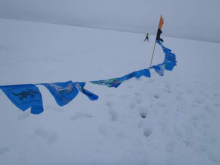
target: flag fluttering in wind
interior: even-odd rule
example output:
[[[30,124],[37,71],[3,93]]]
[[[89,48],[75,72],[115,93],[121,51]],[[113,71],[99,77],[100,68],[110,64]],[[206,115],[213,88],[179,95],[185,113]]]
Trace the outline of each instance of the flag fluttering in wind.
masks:
[[[162,15],[161,15],[159,23],[156,37],[153,51],[150,64],[150,68],[152,65],[152,64],[154,53],[157,41],[163,42],[163,38],[162,40],[161,37],[160,38],[162,31],[163,30],[161,30],[164,23],[164,19],[163,19]]]
[[[149,70],[147,69],[142,69],[144,70],[135,71],[124,76],[119,78],[108,79],[106,80],[90,81],[91,83],[99,85],[104,85],[108,87],[112,87],[116,88],[123,83],[123,82],[132,78],[134,78],[138,79],[143,76],[148,77],[150,77],[151,76]]]
[[[173,53],[171,53],[171,50],[167,48],[163,45],[161,41],[158,40],[157,42],[161,47],[162,48],[165,55],[165,57],[163,63],[156,65],[153,66],[148,69],[153,69],[161,76],[165,75],[164,74],[164,70],[172,71],[174,67],[175,67],[177,63],[176,59],[176,55]]]
[[[156,41],[162,41],[163,43],[163,39],[160,38],[162,31],[162,27],[164,23],[164,19],[163,19],[162,15],[161,15],[158,28],[156,39]]]
[[[31,113],[34,114],[39,114],[43,112],[44,111],[43,107],[43,103],[41,94],[38,88],[33,84],[26,84],[22,85],[18,85],[0,86],[0,88],[5,94],[10,100],[10,101],[20,109],[23,111],[28,110],[26,109],[31,108]]]
[[[77,88],[73,85],[72,81],[67,81],[69,82],[50,83],[44,83],[38,84],[45,86],[50,92],[55,99],[57,103],[59,106],[63,106],[67,104],[71,101],[77,96],[79,92]]]
[[[0,88],[11,101],[16,106],[23,111],[28,110],[26,109],[31,108],[31,114],[39,114],[44,111],[43,107],[43,103],[41,93],[36,85],[42,85],[46,87],[52,95],[56,101],[59,106],[64,106],[70,102],[78,95],[79,91],[83,94],[87,96],[91,101],[97,100],[99,97],[93,93],[89,91],[84,88],[86,84],[85,82],[76,82],[69,81],[65,82],[45,83],[33,84],[11,85],[4,86],[0,86]],[[161,76],[163,76],[165,70],[172,71],[175,66],[177,62],[176,60],[176,56],[170,49],[166,47],[162,44],[163,40],[160,37],[162,30],[161,30],[164,23],[163,17],[161,15],[158,29],[157,36],[155,41],[154,50],[156,43],[160,45],[163,50],[165,57],[163,63],[158,64],[151,67],[153,57],[153,53],[152,56],[151,63],[149,68],[136,71],[130,73],[118,78],[106,79],[105,80],[89,81],[88,82],[93,84],[102,85],[109,87],[113,87],[116,88],[124,82],[133,78],[140,79],[142,76],[150,78],[151,76],[150,70],[153,69]]]
[[[87,83],[81,82],[77,82],[79,83],[73,83],[76,84],[77,87],[79,91],[85,95],[92,101],[98,100],[99,97],[93,93],[89,91],[84,88],[86,84]]]

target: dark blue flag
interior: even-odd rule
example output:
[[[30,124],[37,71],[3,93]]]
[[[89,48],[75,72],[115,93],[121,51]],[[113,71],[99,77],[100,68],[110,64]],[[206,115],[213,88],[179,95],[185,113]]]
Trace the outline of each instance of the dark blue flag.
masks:
[[[165,65],[163,64],[158,64],[160,65],[155,65],[150,68],[152,68],[161,76],[165,75],[164,74]]]
[[[164,53],[166,54],[167,53],[171,53],[171,49],[169,49],[165,47],[162,45],[161,45]]]
[[[85,83],[83,82],[76,82],[78,83],[74,83],[78,88],[80,92],[81,92],[85,95],[91,100],[94,101],[94,100],[98,100],[99,97],[93,93],[89,91],[84,88],[85,87]]]
[[[136,78],[138,79],[143,76],[148,77],[150,77],[151,76],[149,70],[147,69],[142,69],[144,70],[136,71],[135,71],[126,75],[122,77],[110,79],[105,80],[91,81],[90,82],[94,84],[100,85],[104,85],[108,87],[114,87],[116,88],[123,83],[123,82],[132,78]]]
[[[163,60],[168,61],[176,61],[176,55],[172,53],[169,53],[165,54],[165,59]]]
[[[144,69],[139,71],[138,72],[138,78],[136,76],[137,80],[139,78],[142,76],[144,76],[150,78],[151,76],[149,69]]]
[[[164,65],[164,68],[165,69],[171,71],[172,71],[174,67],[175,67],[177,63],[176,59],[176,55],[173,53],[171,53],[171,50],[165,47],[162,43],[163,42],[158,41],[157,42],[162,48],[165,55],[165,58],[163,64],[161,64],[157,65],[157,67],[154,67],[155,70],[158,74],[163,75],[162,73],[164,72],[163,69],[163,68],[160,67],[158,68],[159,65],[161,66]]]
[[[135,77],[139,76],[137,74],[137,72],[133,72],[129,74],[119,78],[114,78],[105,80],[91,81],[90,82],[94,84],[100,85],[104,85],[108,87],[113,87],[117,88],[120,84],[126,80],[128,80],[134,77]]]
[[[138,71],[134,71],[134,72],[128,74],[122,77],[118,78],[118,79],[122,81],[122,82],[130,79],[136,77],[134,78],[138,78],[137,79],[141,77],[143,75],[140,75]]]
[[[165,69],[169,71],[172,71],[173,69],[176,65],[176,61],[166,61],[162,63],[165,65]]]
[[[31,108],[31,113],[34,114],[39,114],[43,112],[44,111],[43,106],[42,97],[40,92],[38,88],[33,84],[26,84],[22,85],[18,85],[0,86],[0,87],[5,94],[11,101],[14,104],[20,109],[23,111],[28,110],[26,109]]]
[[[120,78],[119,79],[123,81],[128,80],[132,78],[137,78],[138,79],[143,76],[148,77],[150,77],[150,73],[148,69],[144,69],[142,70],[136,71],[126,75]]]
[[[51,83],[42,83],[37,85],[43,85],[48,89],[55,99],[57,103],[59,106],[63,106],[67,104],[75,98],[78,94],[78,90],[72,82],[73,81],[69,81],[67,82]]]
[[[108,87],[113,87],[117,88],[123,81],[119,79],[121,78],[114,78],[112,79],[102,80],[94,81],[90,81],[91,83],[99,85],[104,85]]]

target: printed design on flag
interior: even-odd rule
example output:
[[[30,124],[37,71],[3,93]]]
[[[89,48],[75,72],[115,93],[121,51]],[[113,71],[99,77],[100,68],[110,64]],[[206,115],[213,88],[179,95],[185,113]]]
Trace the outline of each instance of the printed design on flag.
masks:
[[[21,104],[27,104],[31,102],[38,102],[42,103],[42,100],[36,99],[34,98],[41,97],[41,95],[39,91],[34,88],[22,88],[22,90],[19,88],[15,88],[9,89],[11,88],[7,89],[6,89],[8,93],[8,96],[12,99],[14,103],[18,105]]]
[[[151,76],[149,70],[150,69],[142,69],[144,70],[135,71],[126,75],[122,77],[110,79],[105,80],[91,81],[90,82],[94,84],[100,85],[104,85],[108,87],[113,87],[117,88],[120,84],[127,80],[128,80],[132,78],[136,78],[138,79],[143,76],[148,77],[150,77]]]
[[[34,98],[36,94],[39,94],[39,92],[35,91],[32,89],[25,89],[28,91],[22,91],[18,93],[12,92],[11,92],[14,96],[18,96],[18,97],[22,102],[23,99],[27,99],[29,95],[31,97],[29,98]]]
[[[73,86],[70,82],[66,87],[62,87],[52,83],[49,84],[53,90],[54,87],[54,92],[56,93],[60,93],[61,94],[66,92],[66,94],[70,94],[73,90]]]
[[[26,109],[31,108],[31,113],[35,114],[39,114],[43,112],[44,111],[43,106],[42,97],[40,92],[38,88],[33,84],[25,84],[23,85],[16,85],[2,86],[0,87],[6,95],[11,101],[16,106],[23,111],[28,110]]]
[[[78,91],[77,92],[77,94],[73,96],[72,93],[75,91],[73,90],[77,90],[74,86],[73,85],[72,83],[68,83],[65,87],[63,87],[54,83],[47,83],[49,84],[44,84],[49,90],[55,98],[58,104],[61,106],[68,104],[78,93]]]
[[[81,93],[82,91],[83,93],[83,87],[78,83],[76,83],[76,85]]]
[[[111,79],[105,80],[91,81],[91,83],[99,85],[104,85],[108,87],[114,87],[116,88],[124,81],[119,79],[119,78],[115,78]]]
[[[22,88],[18,87],[10,88],[10,87],[6,89],[7,93],[8,93],[8,97],[10,97],[10,98],[14,103],[18,105],[23,104],[29,104],[31,102],[37,102],[42,103],[42,100],[38,99],[38,97],[41,97],[41,94],[37,88],[33,88],[27,87],[29,88]]]

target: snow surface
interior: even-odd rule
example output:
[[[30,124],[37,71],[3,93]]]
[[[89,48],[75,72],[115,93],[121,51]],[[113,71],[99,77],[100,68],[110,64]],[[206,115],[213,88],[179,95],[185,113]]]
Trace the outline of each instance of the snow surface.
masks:
[[[150,34],[156,34],[160,15],[162,14],[165,20],[166,26],[163,27],[163,36],[182,38],[215,42],[220,42],[220,35],[219,31],[220,27],[219,11],[220,7],[220,0],[0,0],[0,18],[9,19],[34,21],[41,22],[68,25],[81,26],[128,31],[146,34],[147,32]]]
[[[219,127],[220,121],[220,76],[218,68],[220,60],[220,44],[162,37],[165,41],[164,45],[172,50],[177,56],[177,65],[172,72],[166,71],[162,78],[153,71],[151,78],[132,79],[125,82],[117,89],[88,83],[85,88],[100,96],[98,101],[93,102],[80,93],[72,102],[63,107],[59,107],[47,89],[42,86],[38,86],[42,94],[45,111],[39,115],[31,115],[29,111],[23,112],[16,108],[0,90],[0,165],[85,165],[89,164],[100,165],[108,165],[112,164],[123,165],[212,165],[220,164],[220,131]],[[150,42],[144,42],[145,35],[131,33],[47,24],[0,19],[0,85],[6,85],[47,82],[82,81],[105,79],[119,77],[134,71],[149,67],[151,55],[154,44],[155,36],[150,35]],[[157,44],[153,63],[157,64],[163,61],[164,55],[161,49]]]

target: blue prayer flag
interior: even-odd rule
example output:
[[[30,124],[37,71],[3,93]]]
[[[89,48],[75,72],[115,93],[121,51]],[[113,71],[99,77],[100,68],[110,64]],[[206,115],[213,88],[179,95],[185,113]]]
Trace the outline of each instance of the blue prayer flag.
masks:
[[[145,69],[138,71],[138,75],[139,77],[144,76],[150,78],[151,76],[149,69]]]
[[[141,77],[142,75],[139,74],[138,71],[134,71],[134,72],[128,74],[120,78],[117,79],[121,80],[123,83],[123,81],[128,80],[135,77],[136,79],[137,77],[137,79]]]
[[[76,84],[76,85],[80,92],[87,96],[90,100],[95,101],[93,100],[98,100],[99,97],[93,93],[89,91],[84,88],[85,84],[84,82],[77,82],[79,83],[73,83]]]
[[[126,75],[122,77],[110,79],[105,80],[91,81],[90,82],[94,84],[100,85],[104,85],[109,87],[113,87],[117,88],[120,84],[127,80],[131,79],[132,78],[136,78],[138,79],[143,76],[148,77],[150,77],[151,76],[149,70],[147,69],[142,69],[144,70],[136,71],[135,71]]]
[[[163,64],[165,65],[165,69],[170,71],[174,70],[173,69],[176,65],[176,61],[165,61]]]
[[[148,77],[150,77],[150,73],[148,69],[144,69],[142,70],[136,71],[124,76],[118,79],[124,80],[122,81],[128,80],[135,77],[136,78],[138,79],[143,76]]]
[[[174,67],[175,67],[177,63],[176,59],[176,55],[173,53],[171,53],[171,50],[165,47],[162,43],[163,42],[157,41],[157,42],[162,48],[165,55],[165,58],[163,64],[156,65],[159,66],[164,65],[164,68],[167,70],[172,71]],[[158,68],[159,67],[154,67],[155,70],[158,74],[163,75],[164,69],[160,67]]]
[[[59,106],[63,106],[67,104],[75,98],[78,94],[78,90],[72,82],[73,81],[69,81],[67,82],[51,83],[42,83],[38,85],[43,85],[48,89],[55,99],[57,103]]]
[[[150,68],[152,68],[161,76],[165,75],[164,74],[165,65],[163,64],[158,64],[160,65],[155,65]]]
[[[117,88],[123,81],[119,79],[121,78],[114,78],[112,79],[102,80],[94,81],[90,81],[91,83],[99,85],[104,85],[108,87],[113,87]]]
[[[34,114],[39,114],[43,112],[44,111],[43,106],[42,97],[40,92],[38,88],[33,84],[26,84],[22,85],[18,85],[0,86],[0,88],[11,101],[14,104],[20,109],[23,111],[28,110],[26,109],[31,108],[31,113]]]
[[[163,60],[168,61],[176,61],[176,55],[172,53],[169,53],[165,54],[165,59]]]
[[[167,54],[167,53],[171,53],[171,50],[167,48],[162,45],[161,45],[164,53]]]

